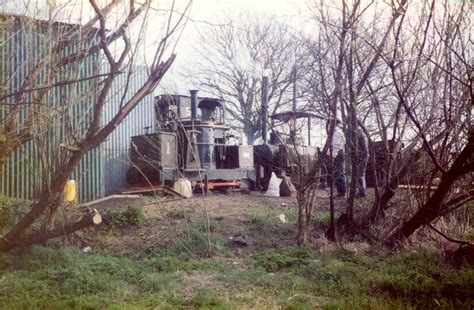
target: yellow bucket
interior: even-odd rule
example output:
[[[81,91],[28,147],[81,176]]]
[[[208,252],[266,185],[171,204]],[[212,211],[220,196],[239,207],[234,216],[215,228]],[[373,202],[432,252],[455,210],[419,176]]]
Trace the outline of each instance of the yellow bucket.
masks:
[[[76,200],[76,185],[75,180],[68,180],[64,188],[64,200],[67,202],[75,202]]]

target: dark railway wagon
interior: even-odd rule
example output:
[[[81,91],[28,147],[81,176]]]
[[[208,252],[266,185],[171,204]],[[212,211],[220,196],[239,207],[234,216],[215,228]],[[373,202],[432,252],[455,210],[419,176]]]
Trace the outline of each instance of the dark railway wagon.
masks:
[[[275,130],[271,131],[269,141],[262,144],[254,146],[255,162],[257,169],[257,188],[267,188],[272,172],[281,177],[284,175],[292,177],[292,171],[294,170],[298,157],[301,161],[300,164],[304,164],[309,168],[315,163],[317,154],[317,147],[303,145],[302,139],[296,135],[296,131],[294,127],[296,120],[304,118],[308,120],[308,144],[310,144],[311,118],[320,118],[312,113],[297,111],[289,111],[271,115],[272,121],[279,121],[290,126],[290,134],[286,135]],[[262,132],[266,132],[266,125],[262,124]]]

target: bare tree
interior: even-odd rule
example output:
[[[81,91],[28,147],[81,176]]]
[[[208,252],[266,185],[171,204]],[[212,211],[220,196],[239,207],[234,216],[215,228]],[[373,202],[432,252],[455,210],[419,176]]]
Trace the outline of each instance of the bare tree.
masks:
[[[375,36],[366,30],[370,27],[366,20],[369,11],[374,10],[378,12],[373,2],[364,3],[360,1],[344,1],[339,5],[329,5],[323,2],[315,2],[310,6],[317,26],[317,36],[311,45],[314,50],[313,73],[308,80],[313,87],[312,95],[313,109],[325,113],[328,120],[328,136],[322,152],[333,158],[332,141],[334,132],[336,115],[339,109],[346,124],[348,141],[355,141],[355,131],[358,125],[362,123],[359,115],[365,106],[361,104],[367,96],[366,85],[376,71],[385,51],[386,45],[399,18],[404,14],[407,4],[405,0],[386,6],[391,17],[377,29]],[[353,224],[353,211],[357,169],[356,158],[352,162],[352,174],[350,190],[345,213],[337,222]],[[300,217],[312,206],[310,201],[299,200],[299,218],[297,232],[299,243],[304,242],[304,236],[309,227],[309,223]],[[321,166],[321,159],[305,177],[300,178],[303,183],[297,185],[299,196],[306,192],[315,181]],[[337,229],[332,189],[331,185],[330,200],[330,226],[326,235],[333,240],[337,240]],[[331,168],[329,173],[334,176],[334,172]],[[364,54],[360,50],[371,51]]]
[[[423,178],[417,181],[425,187],[418,197],[418,209],[409,220],[391,234],[385,243],[390,246],[394,246],[409,237],[421,226],[430,224],[440,217],[453,210],[453,206],[460,206],[467,201],[472,200],[472,174],[474,170],[474,133],[470,111],[474,99],[472,90],[472,37],[464,35],[470,32],[469,6],[465,3],[452,4],[448,2],[440,3],[432,1],[419,28],[418,41],[410,40],[412,44],[397,46],[397,53],[405,56],[399,60],[393,60],[390,64],[390,68],[394,87],[398,98],[404,111],[408,117],[414,131],[421,141],[420,157],[430,159]],[[431,189],[436,177],[439,181],[435,190]],[[458,190],[453,190],[454,185]]]
[[[191,2],[180,8],[172,1],[169,10],[157,10],[149,0],[139,4],[132,1],[126,4],[113,0],[101,6],[96,0],[89,0],[89,11],[81,12],[80,16],[90,16],[89,20],[80,20],[74,24],[54,21],[55,15],[70,18],[77,12],[67,6],[61,7],[50,7],[48,12],[49,20],[44,21],[24,16],[10,16],[13,34],[10,39],[15,40],[22,35],[27,39],[38,36],[42,52],[31,58],[24,57],[25,65],[15,67],[9,88],[3,91],[1,96],[3,115],[0,128],[0,140],[1,158],[4,159],[26,142],[33,140],[39,152],[47,155],[40,158],[44,163],[37,169],[42,169],[41,188],[29,212],[16,223],[7,234],[0,237],[0,251],[8,251],[19,246],[45,241],[99,222],[97,214],[93,213],[77,221],[54,227],[47,225],[38,230],[32,225],[41,221],[48,223],[61,205],[63,189],[67,180],[85,154],[101,144],[116,127],[145,96],[154,90],[176,58],[174,48],[178,34],[183,24]],[[102,116],[107,97],[116,76],[121,73],[132,74],[134,62],[138,61],[148,21],[152,15],[161,23],[161,35],[152,48],[147,50],[148,78],[135,93],[126,100],[124,95],[119,109],[109,123],[101,124]],[[92,70],[84,74],[87,62],[93,63]],[[85,88],[81,81],[88,81]]]
[[[201,39],[203,43],[199,48],[204,60],[198,64],[193,80],[197,84],[210,94],[225,99],[229,108],[229,112],[237,125],[242,127],[249,143],[253,143],[254,139],[261,135],[261,104],[260,99],[262,70],[266,69],[270,72],[268,97],[269,101],[270,115],[286,104],[290,104],[292,97],[288,95],[292,79],[292,71],[296,65],[298,77],[304,75],[306,58],[298,56],[300,48],[298,43],[298,35],[289,26],[269,17],[252,15],[247,13],[234,18],[230,17],[225,19],[221,25],[208,26],[201,34]]]
[[[469,187],[472,183],[472,118],[469,106],[472,102],[472,58],[471,37],[461,35],[468,32],[469,19],[468,4],[431,1],[423,1],[409,6],[403,1],[386,7],[391,10],[391,18],[382,23],[383,12],[379,12],[372,2],[342,2],[341,7],[317,3],[312,7],[319,27],[318,34],[326,39],[313,41],[315,59],[312,74],[308,79],[313,88],[311,99],[314,104],[313,109],[327,115],[330,120],[339,108],[346,126],[346,137],[350,144],[355,142],[355,130],[359,125],[369,138],[380,139],[387,158],[384,162],[386,173],[380,180],[375,175],[375,189],[376,199],[370,215],[373,224],[381,217],[396,193],[400,182],[410,182],[411,177],[423,190],[415,194],[419,211],[387,239],[386,244],[393,245],[408,237],[422,225],[427,225],[473,198]],[[337,222],[350,223],[354,220],[354,201],[357,152],[355,156],[351,156],[351,183],[345,213]],[[335,223],[333,203],[330,199],[331,220],[328,236],[336,240],[337,230]],[[328,128],[328,140],[332,138],[333,128]],[[338,97],[333,105],[328,104],[336,94]],[[436,179],[440,181],[435,190],[432,189]],[[368,23],[368,18],[372,13],[376,17]],[[417,169],[422,169],[423,173],[412,173]],[[374,146],[371,140],[371,151],[374,155]],[[339,13],[342,24],[336,19]],[[335,46],[336,41],[339,47],[339,54]],[[456,191],[450,189],[455,185]]]

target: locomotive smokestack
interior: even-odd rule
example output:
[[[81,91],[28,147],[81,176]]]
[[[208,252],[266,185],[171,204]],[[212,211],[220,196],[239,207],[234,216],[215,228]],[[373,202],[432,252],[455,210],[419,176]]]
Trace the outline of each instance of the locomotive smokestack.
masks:
[[[197,96],[198,90],[190,90],[191,102],[191,119],[194,120],[197,118]]]
[[[261,113],[262,113],[261,117],[262,127],[262,138],[264,143],[266,143],[267,139],[267,131],[268,109],[268,76],[269,74],[268,69],[264,69],[262,77],[262,99],[261,97],[262,102]]]

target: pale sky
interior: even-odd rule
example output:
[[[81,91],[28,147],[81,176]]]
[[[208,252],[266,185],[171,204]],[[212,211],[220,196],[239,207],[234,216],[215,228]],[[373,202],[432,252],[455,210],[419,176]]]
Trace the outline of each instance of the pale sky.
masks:
[[[173,66],[163,82],[159,87],[158,92],[171,92],[175,91],[182,92],[193,87],[193,85],[183,85],[184,81],[181,79],[181,75],[185,72],[187,67],[192,65],[193,61],[193,57],[197,54],[189,47],[198,45],[201,43],[196,41],[200,27],[208,26],[209,23],[213,24],[219,16],[237,15],[240,12],[248,12],[272,16],[293,26],[297,27],[301,24],[305,17],[304,11],[307,13],[305,0],[194,0],[190,16],[190,20],[180,41],[177,51],[178,56]]]
[[[302,12],[306,12],[306,0],[194,0],[189,14],[190,18],[180,39],[176,52],[178,56],[175,62],[156,92],[181,91],[189,89],[192,85],[184,85],[181,76],[194,61],[197,54],[191,47],[202,44],[197,40],[200,28],[216,23],[216,19],[222,16],[237,15],[241,12],[248,12],[269,15],[296,27],[300,26],[304,17]],[[71,22],[85,22],[93,13],[88,0],[0,0],[0,12],[4,12],[21,15],[26,14],[41,19],[48,19],[48,9],[52,7],[60,7],[60,13],[55,15],[54,19]],[[146,54],[153,55],[152,49],[160,38],[160,32],[163,28],[162,23],[166,18],[151,18],[148,34],[143,44],[151,47],[146,49]],[[152,6],[161,9],[169,9],[172,0],[152,0]],[[176,0],[176,8],[183,8],[189,0]],[[111,0],[97,0],[103,5]],[[125,4],[130,0],[122,0]]]
[[[298,7],[304,7],[306,1],[302,0],[195,0],[193,7],[193,15],[204,17],[211,15],[215,12],[226,11],[244,11],[273,14],[280,16],[293,16],[298,14]]]
[[[155,94],[166,93],[173,93],[188,94],[188,89],[199,89],[199,85],[187,85],[182,73],[186,74],[187,70],[195,61],[195,57],[199,55],[192,47],[203,43],[197,40],[200,28],[209,26],[218,22],[219,17],[226,16],[235,16],[242,12],[251,13],[257,15],[266,15],[271,16],[296,28],[300,28],[306,12],[306,0],[194,0],[189,16],[190,18],[182,35],[176,50],[178,56],[170,71],[155,91]],[[41,19],[48,19],[48,9],[57,6],[62,7],[61,14],[55,15],[54,19],[75,23],[82,23],[90,18],[93,12],[87,0],[0,0],[0,12],[22,15],[24,14]],[[162,22],[166,19],[154,17],[149,24],[150,32],[147,36],[145,45],[154,45],[161,37],[159,31],[163,29]],[[152,5],[160,9],[168,9],[172,0],[153,0]],[[176,0],[176,8],[182,8],[187,4],[188,0]],[[110,0],[97,0],[103,5]],[[127,4],[129,0],[122,0]]]

